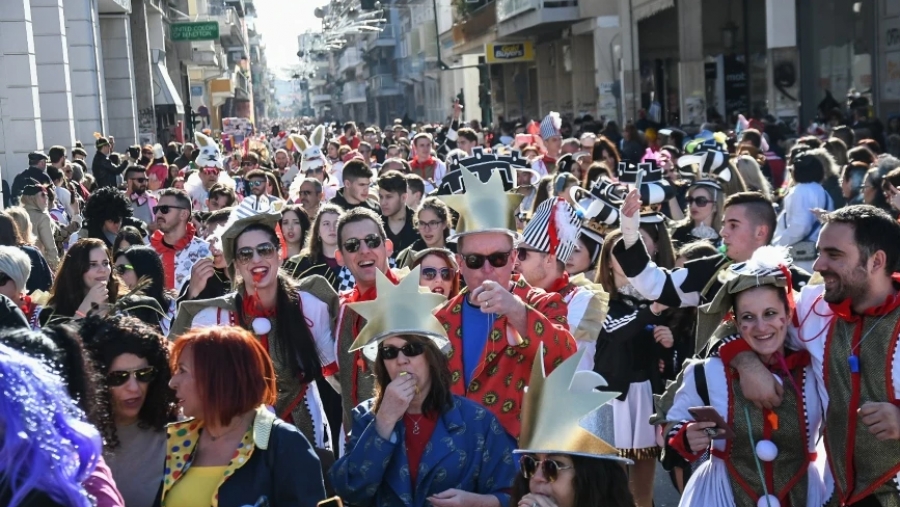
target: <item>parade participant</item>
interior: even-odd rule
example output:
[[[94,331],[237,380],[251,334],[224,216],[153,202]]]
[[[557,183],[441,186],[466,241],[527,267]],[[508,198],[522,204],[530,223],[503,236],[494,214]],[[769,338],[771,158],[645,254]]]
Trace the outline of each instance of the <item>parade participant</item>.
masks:
[[[17,248],[29,256],[31,267],[31,273],[27,278],[27,282],[23,290],[26,293],[31,293],[37,290],[48,291],[53,283],[53,274],[42,254],[34,246],[27,244],[24,240],[16,222],[9,212],[10,210],[0,211],[0,245]]]
[[[166,455],[166,424],[175,421],[177,417],[174,392],[169,388],[170,373],[168,345],[164,337],[155,330],[133,318],[116,316],[104,319],[90,317],[82,322],[79,331],[84,343],[85,350],[102,382],[110,402],[102,408],[113,422],[105,435],[104,457],[111,470],[118,489],[128,507],[150,507],[154,505],[163,479],[163,465]]]
[[[190,221],[192,209],[191,201],[186,191],[171,188],[160,191],[159,203],[153,210],[156,219],[157,229],[150,237],[150,244],[162,258],[165,271],[166,289],[180,291],[190,274],[193,264],[209,255],[209,245],[202,239],[196,235],[196,229]]]
[[[675,248],[700,240],[707,240],[716,245],[720,239],[718,231],[722,228],[723,218],[721,211],[724,207],[725,195],[721,185],[712,180],[702,179],[691,184],[688,188],[685,200],[688,207],[685,213],[686,218],[678,223],[674,224],[671,235]]]
[[[542,177],[548,175],[555,174],[557,169],[557,160],[561,153],[562,136],[560,130],[562,125],[559,113],[552,111],[542,119],[540,126],[540,136],[546,149],[546,152],[543,157],[534,161],[531,167]]]
[[[96,179],[97,189],[108,187],[116,188],[118,183],[118,177],[124,172],[128,165],[127,160],[117,164],[112,161],[111,157],[114,141],[112,135],[108,138],[94,132],[96,152],[91,165],[91,171]]]
[[[118,251],[114,254],[115,270],[127,288],[133,290],[141,284],[141,280],[145,278],[149,281],[149,285],[142,285],[143,294],[155,300],[164,313],[160,321],[160,330],[163,334],[167,334],[175,314],[177,301],[170,292],[165,289],[163,264],[158,254],[150,247],[140,244]]]
[[[138,294],[130,294],[119,277],[112,272],[110,254],[103,242],[97,239],[88,238],[79,240],[67,252],[62,261],[51,289],[49,299],[39,315],[39,322],[43,325],[51,323],[82,319],[92,314],[107,315],[119,312],[132,315],[152,326],[159,327],[161,316],[165,314],[154,299]]]
[[[138,165],[131,165],[125,170],[124,177],[126,184],[126,190],[125,192],[129,199],[132,212],[132,216],[142,221],[150,227],[155,227],[155,217],[152,210],[157,204],[157,200],[152,194],[147,192],[148,188],[147,181],[148,183],[146,169]]]
[[[300,280],[307,276],[316,275],[324,277],[337,292],[340,286],[340,278],[343,268],[336,259],[336,253],[338,249],[337,224],[339,219],[344,213],[342,209],[332,204],[325,204],[321,208],[310,229],[305,242],[305,249],[298,255],[290,258],[283,264],[283,269],[295,279]]]
[[[22,206],[28,214],[32,227],[32,233],[35,240],[35,245],[42,253],[52,270],[56,270],[60,261],[55,236],[64,234],[48,213],[49,187],[32,180],[26,183],[22,190],[20,201]]]
[[[574,250],[566,264],[566,270],[571,276],[582,275],[586,280],[590,281],[595,280],[598,259],[604,239],[600,230],[592,221],[587,220],[583,222],[581,231],[575,244]]]
[[[271,207],[265,197],[246,197],[231,214],[227,223],[213,235],[221,239],[225,260],[232,273],[241,280],[232,292],[216,299],[195,301],[182,301],[169,335],[176,343],[180,334],[190,329],[215,326],[234,326],[252,330],[272,358],[278,377],[278,396],[274,406],[278,417],[297,426],[316,449],[331,449],[328,427],[316,382],[333,374],[336,369],[332,328],[332,313],[337,304],[337,296],[325,280],[319,277],[307,277],[302,287],[295,285],[288,276],[279,271],[281,242],[275,228],[281,218],[281,212]]]
[[[146,170],[148,177],[148,185],[151,191],[156,192],[163,188],[170,186],[178,172],[173,176],[170,171],[170,165],[167,161],[163,147],[158,142],[151,147],[147,146],[144,150],[144,155],[147,159]]]
[[[427,248],[413,254],[411,269],[420,268],[420,286],[428,288],[431,292],[443,295],[449,299],[456,297],[459,293],[460,289],[459,269],[455,259],[455,253],[445,248]]]
[[[395,256],[416,242],[420,238],[415,226],[414,211],[407,206],[406,202],[408,195],[407,181],[404,175],[397,171],[388,171],[380,175],[378,179],[379,204],[381,209],[381,218],[383,222],[387,238],[392,241]]]
[[[357,159],[353,159],[344,164],[343,173],[343,181],[344,187],[337,191],[336,195],[330,202],[340,207],[346,211],[359,207],[370,210],[376,213],[380,212],[378,205],[368,202],[371,180],[374,175],[373,171],[362,161]]]
[[[593,370],[597,339],[605,320],[609,297],[602,287],[583,277],[571,278],[565,267],[574,250],[581,228],[581,219],[574,208],[560,197],[544,200],[522,232],[523,240],[517,246],[514,272],[522,276],[529,285],[547,292],[560,294],[566,305],[569,328],[580,350],[585,350],[579,370]]]
[[[464,166],[460,169],[465,190],[463,194],[439,196],[448,206],[461,214],[456,234],[449,239],[457,241],[457,261],[467,288],[440,309],[437,315],[448,331],[453,351],[450,361],[453,393],[478,401],[495,414],[509,433],[518,438],[520,427],[521,399],[529,368],[540,348],[547,347],[546,363],[548,372],[577,349],[568,327],[565,304],[559,294],[548,294],[532,287],[519,275],[513,276],[515,241],[520,237],[515,231],[514,212],[521,200],[521,195],[504,193],[500,172],[493,172],[487,184],[482,182],[464,165],[476,162],[475,157],[459,161]],[[500,162],[496,155],[480,154],[479,163],[489,160]]]
[[[596,391],[594,386],[605,386],[605,380],[597,373],[577,371],[585,351],[579,351],[547,375],[544,371],[543,351],[539,350],[532,368],[527,391],[523,398],[522,431],[518,449],[513,452],[519,456],[520,472],[513,483],[511,507],[574,507],[587,506],[634,507],[635,503],[627,486],[628,480],[622,464],[630,464],[630,460],[620,457],[617,449],[605,441],[603,436],[610,432],[610,421],[597,415],[610,413],[606,404],[618,394]]]
[[[447,248],[455,253],[456,247],[455,243],[446,243],[450,233],[450,214],[448,206],[436,197],[427,197],[415,212],[415,223],[419,233],[419,238],[408,247],[397,255],[397,266],[402,267],[411,266],[416,253],[428,248]]]
[[[299,172],[298,166],[291,163],[291,159],[286,149],[280,148],[275,151],[274,159],[275,169],[285,188],[289,188],[293,180]]]
[[[308,177],[302,179],[297,191],[297,197],[293,200],[301,206],[311,220],[315,219],[322,205],[326,202],[326,198],[324,194],[322,182],[315,178]]]
[[[210,247],[211,260],[208,256],[199,260],[192,266],[188,284],[184,284],[178,297],[178,301],[189,300],[200,300],[218,298],[230,292],[232,283],[230,274],[222,251],[213,243]],[[227,222],[233,208],[226,208],[212,213],[205,223],[210,235]]]
[[[84,208],[83,213],[85,221],[85,226],[80,236],[102,240],[107,247],[111,249],[120,230],[126,219],[132,216],[131,200],[115,188],[108,187],[99,189],[92,193]]]
[[[347,146],[352,150],[357,150],[360,142],[361,142],[355,122],[350,121],[345,123],[343,126],[343,135],[338,140],[340,144]]]
[[[434,140],[431,134],[423,132],[415,135],[412,140],[415,151],[415,157],[410,163],[412,173],[420,176],[425,183],[426,194],[429,194],[438,187],[447,171],[446,165],[439,159],[434,156]]]
[[[774,409],[758,409],[743,394],[736,373],[716,357],[687,363],[683,374],[683,382],[668,413],[667,444],[693,463],[709,450],[711,457],[696,469],[685,488],[680,505],[783,505],[820,507],[829,496],[815,463],[816,450],[822,421],[822,409],[818,395],[818,387],[808,352],[793,350],[786,342],[792,317],[794,297],[789,282],[787,249],[767,245],[757,250],[748,262],[732,265],[722,275],[723,285],[711,303],[702,308],[700,317],[721,326],[716,335],[742,339],[754,354],[782,383],[785,395],[782,405]],[[698,411],[697,407],[711,407],[729,427],[721,428],[704,413]]]
[[[819,256],[813,267],[824,279],[824,284],[804,287],[797,302],[795,324],[799,324],[797,338],[788,344],[809,352],[824,411],[824,442],[831,476],[835,482],[833,501],[845,506],[900,505],[900,496],[895,485],[900,469],[900,384],[900,360],[896,356],[900,302],[898,295],[897,269],[900,258],[900,225],[888,214],[871,206],[855,205],[823,215],[824,223],[818,241]],[[738,371],[742,393],[752,402],[768,409],[786,402],[788,386],[775,386],[773,377],[746,340],[731,340],[719,349],[723,362]]]
[[[198,170],[192,172],[184,184],[184,188],[188,195],[191,203],[192,209],[198,211],[210,211],[207,202],[210,197],[210,191],[214,185],[220,184],[232,189],[236,186],[234,181],[223,168],[223,158],[218,145],[213,139],[199,132],[195,132],[195,138],[199,151],[195,160]]]
[[[37,360],[0,344],[0,385],[0,423],[3,427],[1,447],[7,457],[0,462],[0,480],[6,487],[0,489],[0,504],[27,507],[91,507],[95,503],[82,484],[95,469],[102,450],[102,441],[96,429],[84,421],[84,415],[71,398],[62,380]],[[21,433],[29,434],[29,438],[20,438]]]
[[[282,208],[282,217],[280,224],[286,247],[285,262],[292,257],[300,254],[304,246],[304,242],[310,230],[311,225],[309,217],[303,209],[295,205],[287,205]]]
[[[407,202],[407,206],[415,211],[419,209],[425,192],[424,180],[420,176],[410,173],[409,170],[403,171],[399,171],[404,174],[407,180],[408,193]],[[408,166],[408,162],[404,161],[403,162]]]
[[[173,162],[179,169],[183,169],[189,166],[193,161],[193,157],[195,148],[193,144],[189,143],[185,143],[182,147],[181,155],[174,159]]]
[[[0,294],[5,296],[22,311],[28,322],[30,328],[37,328],[37,318],[40,312],[40,306],[31,299],[26,293],[26,284],[32,269],[30,260],[27,254],[13,246],[0,246]]]
[[[373,301],[349,303],[348,307],[367,321],[350,348],[350,353],[362,351],[373,363],[376,380],[374,397],[352,409],[353,428],[346,452],[330,471],[336,490],[344,500],[356,505],[449,507],[456,505],[504,507],[509,505],[508,488],[515,472],[510,453],[516,444],[492,414],[479,404],[451,393],[449,363],[444,355],[449,349],[446,331],[430,312],[445,299],[440,295],[419,293],[418,274],[415,270],[397,286],[382,273],[376,271],[378,296]]]
[[[169,383],[187,420],[172,424],[167,428],[166,459],[160,504],[166,507],[190,507],[209,504],[221,507],[238,507],[260,503],[274,507],[313,507],[326,496],[320,462],[311,444],[300,431],[280,419],[268,409],[277,400],[276,370],[263,344],[248,331],[238,328],[219,327],[193,330],[179,337],[171,352],[172,377]]]

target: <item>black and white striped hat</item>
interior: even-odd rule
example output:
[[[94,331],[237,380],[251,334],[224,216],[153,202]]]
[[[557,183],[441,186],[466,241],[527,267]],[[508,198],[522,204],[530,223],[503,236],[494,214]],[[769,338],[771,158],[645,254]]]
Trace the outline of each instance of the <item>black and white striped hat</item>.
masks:
[[[581,231],[582,217],[562,196],[546,200],[538,206],[531,221],[527,224],[523,232],[523,243],[536,250],[547,253],[556,255],[558,261],[566,263],[574,251],[578,237]]]

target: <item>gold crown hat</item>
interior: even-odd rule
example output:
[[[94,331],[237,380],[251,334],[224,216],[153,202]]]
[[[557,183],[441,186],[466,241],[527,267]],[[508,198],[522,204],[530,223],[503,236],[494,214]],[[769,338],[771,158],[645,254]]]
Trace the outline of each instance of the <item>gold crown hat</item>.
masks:
[[[404,335],[415,335],[428,338],[444,353],[449,352],[450,344],[445,328],[433,314],[433,310],[447,300],[444,296],[432,293],[419,286],[419,272],[422,267],[417,267],[395,285],[379,270],[376,275],[376,286],[377,296],[375,300],[347,304],[352,309],[367,321],[348,351],[352,352],[362,349],[366,358],[372,361],[376,360],[378,343],[391,336]]]
[[[632,464],[631,460],[621,457],[618,450],[600,437],[600,433],[612,433],[610,416],[604,422],[602,414],[611,415],[609,403],[621,393],[600,391],[595,388],[608,385],[601,375],[589,370],[577,371],[577,367],[584,353],[583,348],[562,363],[547,377],[544,371],[544,350],[540,347],[533,365],[529,384],[524,395],[521,417],[522,429],[519,441],[520,447],[513,453],[569,454],[592,458],[608,459]]]
[[[493,172],[486,183],[481,181],[477,176],[463,166],[459,168],[465,188],[465,193],[436,196],[460,215],[454,234],[447,239],[452,242],[461,237],[476,233],[499,232],[511,235],[516,242],[522,239],[517,230],[515,213],[525,196],[515,193],[505,193],[500,172]]]
[[[255,224],[263,224],[275,229],[282,216],[281,212],[282,202],[278,201],[271,202],[266,196],[258,196],[252,195],[245,198],[229,215],[227,222],[215,230],[212,236],[217,242],[221,240],[221,249],[227,264],[231,265],[234,260],[234,244],[238,236],[249,226]]]

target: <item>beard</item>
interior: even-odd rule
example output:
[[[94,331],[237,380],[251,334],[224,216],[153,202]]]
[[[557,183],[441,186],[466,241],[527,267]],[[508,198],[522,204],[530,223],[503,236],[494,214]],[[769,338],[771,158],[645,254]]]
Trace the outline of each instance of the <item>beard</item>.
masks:
[[[852,302],[865,294],[867,290],[867,278],[865,270],[862,266],[857,266],[844,276],[833,271],[827,270],[819,273],[824,277],[833,277],[836,281],[835,286],[829,289],[827,284],[822,298],[829,303],[839,303],[848,299]]]
[[[133,193],[137,194],[139,196],[143,195],[145,193],[147,189],[144,187],[138,187],[133,189]]]

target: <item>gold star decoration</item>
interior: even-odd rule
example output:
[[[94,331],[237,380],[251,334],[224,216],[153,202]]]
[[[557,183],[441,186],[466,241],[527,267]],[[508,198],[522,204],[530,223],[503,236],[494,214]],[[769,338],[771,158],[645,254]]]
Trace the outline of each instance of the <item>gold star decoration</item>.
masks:
[[[434,309],[447,300],[443,295],[433,293],[419,286],[420,271],[421,267],[417,267],[400,280],[399,284],[395,285],[379,270],[376,275],[376,284],[377,298],[372,301],[349,303],[347,305],[367,321],[348,351],[351,352],[362,349],[367,358],[374,361],[377,351],[377,344],[389,336],[404,335],[416,335],[430,338],[441,350],[445,350],[450,344],[444,327],[432,313]]]
[[[465,193],[437,196],[441,200],[460,215],[456,228],[456,237],[479,232],[502,232],[515,234],[516,229],[515,212],[524,198],[520,193],[506,193],[503,188],[502,175],[498,172],[494,172],[486,183],[482,182],[479,178],[465,167],[460,167],[465,188]]]

